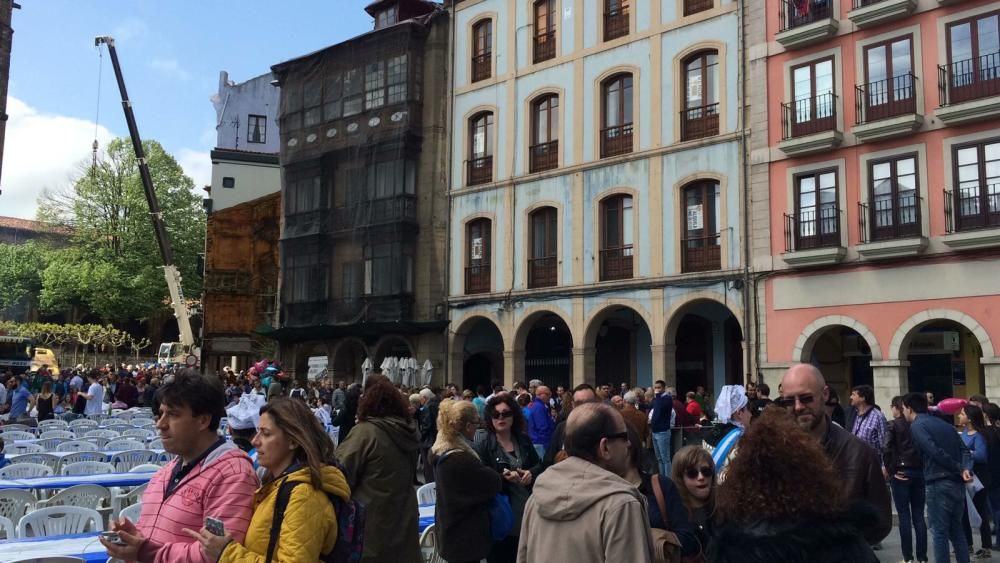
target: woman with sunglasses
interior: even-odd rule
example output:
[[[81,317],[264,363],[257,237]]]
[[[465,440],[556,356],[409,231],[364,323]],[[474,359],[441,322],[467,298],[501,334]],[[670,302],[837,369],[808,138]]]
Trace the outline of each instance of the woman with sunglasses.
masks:
[[[524,508],[530,495],[534,480],[541,471],[541,461],[526,433],[527,425],[521,408],[509,393],[493,396],[485,405],[486,433],[480,435],[475,448],[483,463],[497,472],[503,478],[503,492],[510,500],[514,516],[514,524],[508,537],[494,545],[487,559],[489,563],[506,563],[515,561]]]
[[[716,478],[714,464],[711,454],[700,446],[685,446],[675,454],[672,463],[672,479],[682,502],[687,512],[688,520],[694,527],[696,536],[703,551],[707,551],[712,533],[712,519],[714,518],[716,489],[718,484]]]

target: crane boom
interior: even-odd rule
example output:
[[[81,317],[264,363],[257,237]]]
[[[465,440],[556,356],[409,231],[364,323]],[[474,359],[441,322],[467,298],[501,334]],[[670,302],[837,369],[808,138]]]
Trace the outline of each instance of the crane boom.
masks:
[[[173,310],[179,326],[180,340],[186,354],[193,351],[195,342],[190,320],[190,312],[186,305],[182,290],[180,273],[175,264],[171,243],[164,225],[132,107],[125,84],[113,38],[109,36],[100,36],[95,38],[95,46],[107,45],[122,100],[122,104],[132,144],[137,160],[144,193],[149,209],[149,213],[162,261]]]

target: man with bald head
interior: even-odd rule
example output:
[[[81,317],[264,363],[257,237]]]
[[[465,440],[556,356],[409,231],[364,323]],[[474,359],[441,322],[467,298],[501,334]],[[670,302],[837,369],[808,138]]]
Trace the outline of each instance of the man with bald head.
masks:
[[[808,364],[798,364],[791,367],[783,376],[781,388],[781,397],[775,402],[793,415],[800,426],[819,440],[831,462],[842,478],[847,501],[865,501],[878,512],[878,519],[861,531],[870,544],[875,545],[888,535],[892,527],[890,500],[887,487],[881,472],[881,464],[875,450],[846,430],[831,421],[824,406],[829,398],[829,390],[821,373],[816,367]]]
[[[651,563],[650,525],[644,496],[630,483],[623,478],[629,468],[629,443],[627,426],[621,414],[611,406],[599,403],[585,403],[574,407],[566,422],[566,437],[565,448],[569,456],[540,475],[535,482],[532,495],[525,506],[516,562],[566,561],[576,563],[634,562]]]
[[[551,391],[546,385],[540,385],[535,388],[534,398],[528,409],[528,431],[529,437],[540,457],[545,456],[546,446],[551,439],[555,426],[555,421],[550,408]]]

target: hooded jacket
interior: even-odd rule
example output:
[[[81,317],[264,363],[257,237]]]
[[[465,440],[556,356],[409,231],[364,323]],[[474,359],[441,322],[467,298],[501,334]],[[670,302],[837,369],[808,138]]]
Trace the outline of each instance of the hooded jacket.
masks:
[[[321,475],[322,486],[320,491],[312,486],[309,467],[301,468],[282,478],[276,479],[262,486],[255,494],[254,503],[255,509],[243,544],[230,542],[220,558],[220,563],[260,563],[265,561],[278,491],[281,485],[287,481],[305,483],[292,489],[281,525],[272,562],[314,562],[332,550],[337,538],[338,528],[335,511],[327,495],[333,495],[345,501],[350,500],[350,490],[342,473],[336,467],[324,466]]]
[[[650,525],[644,496],[638,489],[620,477],[592,463],[577,457],[571,457],[547,469],[538,479],[525,509],[517,555],[517,563],[533,563],[562,561],[576,563],[650,563],[651,559]],[[572,538],[572,541],[560,541],[559,538]]]
[[[337,449],[337,455],[343,466],[352,497],[367,506],[362,563],[417,563],[420,559],[417,498],[413,483],[416,467],[419,442],[415,424],[398,417],[381,417],[359,422]]]
[[[226,532],[239,542],[243,542],[253,511],[253,494],[259,483],[249,456],[230,442],[223,442],[187,474],[170,495],[166,497],[166,488],[176,465],[182,461],[178,457],[155,473],[142,497],[142,509],[136,526],[147,539],[140,548],[138,561],[158,563],[181,561],[194,563],[207,562],[202,553],[200,544],[181,531],[185,528],[199,530],[208,516],[219,518],[223,521]]]

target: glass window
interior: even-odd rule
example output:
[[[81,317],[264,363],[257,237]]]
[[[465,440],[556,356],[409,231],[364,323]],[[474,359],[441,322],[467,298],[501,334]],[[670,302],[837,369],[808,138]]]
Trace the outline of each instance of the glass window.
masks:
[[[367,65],[365,75],[365,109],[368,110],[381,107],[385,104],[385,72],[383,60]]]
[[[559,107],[559,100],[557,95],[547,95],[534,103],[532,144],[537,145],[550,142],[558,139],[559,117],[558,113]]]
[[[342,102],[343,76],[338,72],[327,77],[324,89],[324,120],[329,121],[335,119],[339,119],[342,115]]]
[[[343,78],[343,116],[346,117],[358,114],[362,111],[363,92],[361,71],[358,69],[352,69],[344,73]]]
[[[685,87],[685,107],[689,109],[703,107],[718,103],[717,71],[718,65],[718,53],[713,51],[696,54],[686,62]]]
[[[252,114],[248,116],[247,143],[266,143],[266,132],[267,118],[263,115],[254,115]]]
[[[833,97],[834,93],[833,59],[827,59],[806,64],[793,69],[793,98],[795,106],[795,123],[801,123],[823,118],[832,117],[834,109]]]
[[[627,73],[610,78],[604,85],[604,120],[605,128],[621,126],[632,123],[633,117],[632,76]]]

